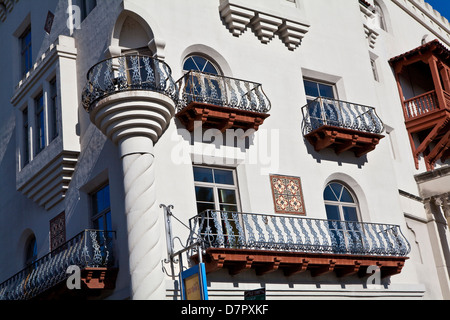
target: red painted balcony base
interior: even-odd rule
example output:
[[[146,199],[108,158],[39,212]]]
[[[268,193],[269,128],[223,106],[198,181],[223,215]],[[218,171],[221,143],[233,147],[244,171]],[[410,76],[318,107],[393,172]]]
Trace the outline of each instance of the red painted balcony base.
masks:
[[[347,151],[353,151],[356,157],[360,157],[375,149],[379,142],[385,136],[377,134],[332,126],[324,125],[304,136],[314,147],[317,153],[326,148],[333,148],[337,154]]]
[[[415,163],[417,170],[419,167],[419,156],[423,153],[425,164],[428,171],[433,170],[436,162],[437,161],[445,162],[450,156],[450,110],[448,105],[446,109],[437,110],[423,116],[406,121],[406,126],[410,138],[410,142],[413,153]],[[427,136],[422,141],[419,146],[416,147],[411,134],[424,132]]]
[[[186,128],[188,131],[192,132],[195,128],[195,122],[201,122],[204,129],[214,128],[224,132],[228,129],[243,129],[244,131],[251,129],[258,130],[259,126],[263,124],[264,120],[270,116],[269,114],[237,109],[228,107],[224,107],[205,103],[192,102],[175,115]]]
[[[100,297],[110,291],[114,290],[118,272],[118,268],[85,268],[81,270],[81,289],[68,289],[67,284],[65,280],[48,289],[39,295],[33,298],[33,300],[53,300],[76,299],[91,299]]]
[[[339,277],[347,276],[357,274],[362,277],[367,275],[367,268],[370,266],[379,266],[382,278],[394,275],[400,273],[408,257],[374,256],[362,255],[306,253],[298,253],[263,250],[237,249],[213,248],[209,248],[203,257],[203,261],[206,265],[206,272],[210,273],[224,268],[228,270],[230,275],[235,275],[247,270],[254,269],[257,275],[262,275],[279,270],[283,271],[285,276],[289,276],[308,271],[315,277],[328,273],[333,272]],[[198,255],[190,257],[196,263],[198,263]]]

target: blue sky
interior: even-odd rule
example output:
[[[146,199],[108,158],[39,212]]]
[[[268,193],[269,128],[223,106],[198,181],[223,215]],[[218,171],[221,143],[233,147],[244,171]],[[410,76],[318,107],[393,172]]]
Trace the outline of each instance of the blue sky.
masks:
[[[440,12],[442,16],[443,16],[449,20],[450,22],[450,0],[424,0],[427,2],[436,10]]]

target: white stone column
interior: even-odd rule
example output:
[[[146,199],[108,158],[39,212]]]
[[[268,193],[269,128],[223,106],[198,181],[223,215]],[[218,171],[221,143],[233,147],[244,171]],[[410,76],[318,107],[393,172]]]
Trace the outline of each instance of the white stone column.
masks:
[[[127,219],[129,250],[129,260],[132,285],[132,300],[160,300],[165,299],[164,273],[161,267],[161,262],[165,251],[163,246],[165,237],[162,232],[164,228],[162,223],[163,215],[156,200],[154,159],[153,148],[167,126],[175,111],[175,104],[171,99],[162,94],[149,91],[128,91],[114,94],[99,101],[92,110],[90,114],[92,122],[109,138],[119,146],[123,166],[125,201],[125,212]]]

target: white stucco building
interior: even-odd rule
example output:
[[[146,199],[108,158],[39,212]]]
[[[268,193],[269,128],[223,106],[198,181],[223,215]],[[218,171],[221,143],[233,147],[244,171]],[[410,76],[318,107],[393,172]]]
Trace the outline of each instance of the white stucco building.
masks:
[[[0,299],[54,299],[72,297],[94,299],[180,299],[179,271],[202,261],[206,267],[209,299],[243,299],[245,291],[265,287],[267,299],[373,298],[388,299],[450,299],[448,224],[450,181],[450,23],[423,0],[191,0],[0,0],[1,78],[0,115]],[[67,278],[80,269],[80,289],[69,288]]]

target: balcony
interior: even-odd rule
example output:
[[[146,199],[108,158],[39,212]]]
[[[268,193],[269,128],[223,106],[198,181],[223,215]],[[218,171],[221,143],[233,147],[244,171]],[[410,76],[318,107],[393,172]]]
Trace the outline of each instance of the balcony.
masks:
[[[107,59],[96,64],[87,73],[87,83],[83,91],[82,102],[85,109],[90,115],[91,122],[95,124],[106,136],[116,144],[130,137],[148,137],[155,143],[167,127],[175,112],[175,102],[178,97],[178,89],[171,75],[171,68],[164,62],[148,56],[140,55],[126,55]]]
[[[313,277],[334,271],[340,277],[356,274],[365,275],[368,266],[379,266],[382,277],[392,276],[401,272],[410,250],[410,245],[402,233],[399,226],[395,225],[300,218],[295,216],[267,215],[208,210],[190,219],[191,243],[200,242],[206,253],[203,258],[209,273],[226,267],[232,276],[249,269],[255,269],[257,275],[261,275],[281,269],[287,277],[301,272],[310,271]],[[197,263],[199,258],[197,253],[190,258]]]
[[[106,97],[117,93],[137,90],[158,92],[168,96],[176,100],[177,94],[177,88],[173,80],[170,67],[164,62],[148,56],[140,55],[127,55],[110,58],[102,61],[93,66],[88,72],[87,77],[87,83],[83,92],[82,103],[87,112],[91,112],[96,102]]]
[[[31,265],[0,284],[0,300],[42,300],[56,298],[73,297],[80,292],[83,296],[98,295],[103,290],[110,290],[114,288],[117,274],[117,269],[115,264],[113,240],[115,236],[115,232],[109,232],[93,230],[85,230],[55,250],[36,261]],[[70,275],[66,273],[68,266],[78,266],[81,271],[81,290],[69,290],[66,285],[66,281]]]
[[[360,157],[375,149],[376,146],[383,137],[382,133],[384,129],[384,125],[376,113],[375,108],[347,102],[323,97],[319,97],[314,100],[310,101],[302,108],[303,120],[303,131],[304,137],[314,146],[315,151],[319,152],[326,148],[333,148],[338,155],[346,151],[353,151],[356,157]]]
[[[398,89],[402,104],[405,123],[408,134],[416,168],[419,169],[419,157],[423,157],[427,171],[432,171],[439,160],[443,163],[450,157],[450,51],[442,44],[437,39],[389,60],[394,70]]]
[[[271,104],[264,92],[261,84],[243,80],[196,71],[190,71],[183,76],[177,83],[180,96],[178,100],[177,111],[176,117],[191,133],[195,128],[196,123],[200,122],[205,129],[214,128],[218,129],[223,132],[228,129],[242,129],[244,130],[253,129],[257,131],[259,127],[269,115]]]

